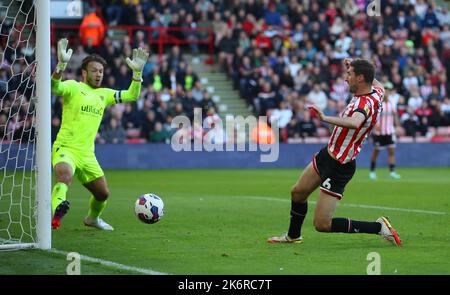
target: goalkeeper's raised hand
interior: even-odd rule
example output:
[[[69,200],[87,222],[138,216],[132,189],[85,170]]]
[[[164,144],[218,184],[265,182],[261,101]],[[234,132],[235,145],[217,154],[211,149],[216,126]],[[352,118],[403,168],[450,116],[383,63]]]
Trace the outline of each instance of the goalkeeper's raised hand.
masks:
[[[67,50],[68,40],[65,38],[58,40],[57,53],[58,59],[58,63],[56,67],[56,72],[59,73],[65,70],[66,67],[72,55],[73,51],[74,50],[70,49]]]
[[[126,59],[126,62],[133,72],[133,80],[140,81],[141,81],[142,77],[142,72],[145,65],[148,59],[149,55],[148,51],[147,53],[143,48],[139,48],[137,49],[133,49],[133,55],[131,60],[128,56]]]

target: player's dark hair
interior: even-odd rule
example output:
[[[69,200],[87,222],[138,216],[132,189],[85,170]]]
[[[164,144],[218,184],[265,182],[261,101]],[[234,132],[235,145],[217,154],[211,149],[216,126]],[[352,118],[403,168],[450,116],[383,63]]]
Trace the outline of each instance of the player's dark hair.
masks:
[[[86,70],[87,70],[87,67],[90,62],[98,62],[103,65],[104,69],[105,68],[107,64],[105,60],[100,55],[96,54],[91,54],[84,58],[82,62],[81,69]]]
[[[356,59],[351,62],[350,65],[353,69],[355,74],[355,76],[362,75],[363,75],[364,79],[367,84],[372,84],[375,76],[375,68],[372,63],[364,59]]]

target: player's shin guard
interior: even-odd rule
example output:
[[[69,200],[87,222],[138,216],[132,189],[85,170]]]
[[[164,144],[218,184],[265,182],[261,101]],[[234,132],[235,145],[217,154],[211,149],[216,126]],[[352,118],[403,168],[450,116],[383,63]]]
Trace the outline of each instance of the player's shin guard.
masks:
[[[54,214],[56,207],[64,201],[66,200],[66,195],[68,188],[67,184],[60,182],[59,182],[54,185],[52,193],[52,215]]]
[[[100,216],[106,206],[107,201],[98,201],[91,195],[89,202],[89,207],[88,216],[94,218],[96,218]]]
[[[361,233],[378,234],[381,229],[381,225],[379,222],[375,222],[357,221],[346,218],[332,218],[331,232],[352,233]]]
[[[293,201],[291,201],[291,216],[289,230],[288,232],[288,236],[293,239],[299,238],[301,235],[301,229],[302,225],[307,213],[308,206],[307,202],[303,203],[297,203]]]

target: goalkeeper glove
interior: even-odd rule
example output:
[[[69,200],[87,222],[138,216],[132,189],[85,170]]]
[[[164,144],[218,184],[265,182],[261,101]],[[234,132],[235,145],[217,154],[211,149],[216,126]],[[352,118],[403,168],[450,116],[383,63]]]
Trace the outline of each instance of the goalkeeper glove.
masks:
[[[132,60],[128,57],[126,58],[126,62],[133,72],[133,80],[140,81],[142,81],[142,72],[145,65],[148,59],[149,55],[149,53],[144,50],[145,49],[139,48],[137,49],[133,49],[133,55]]]
[[[71,48],[67,50],[68,40],[64,38],[60,40],[59,39],[57,49],[58,63],[56,67],[56,72],[58,73],[64,71],[71,57],[73,52]]]

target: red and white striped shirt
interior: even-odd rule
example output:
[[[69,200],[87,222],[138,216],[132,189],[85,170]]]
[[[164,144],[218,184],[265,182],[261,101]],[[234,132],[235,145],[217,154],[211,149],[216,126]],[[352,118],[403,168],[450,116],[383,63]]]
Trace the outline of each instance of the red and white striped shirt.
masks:
[[[391,135],[395,133],[394,122],[394,117],[396,114],[396,110],[397,112],[395,105],[390,101],[383,101],[382,104],[382,111],[378,120],[376,126],[374,130],[374,134],[379,135]]]
[[[377,122],[382,106],[382,99],[385,91],[380,87],[372,86],[373,90],[371,94],[354,96],[341,115],[341,117],[351,117],[354,112],[360,112],[365,115],[366,119],[358,129],[351,129],[339,126],[335,126],[328,144],[328,149],[340,163],[344,164],[354,160],[361,149],[361,145]]]

